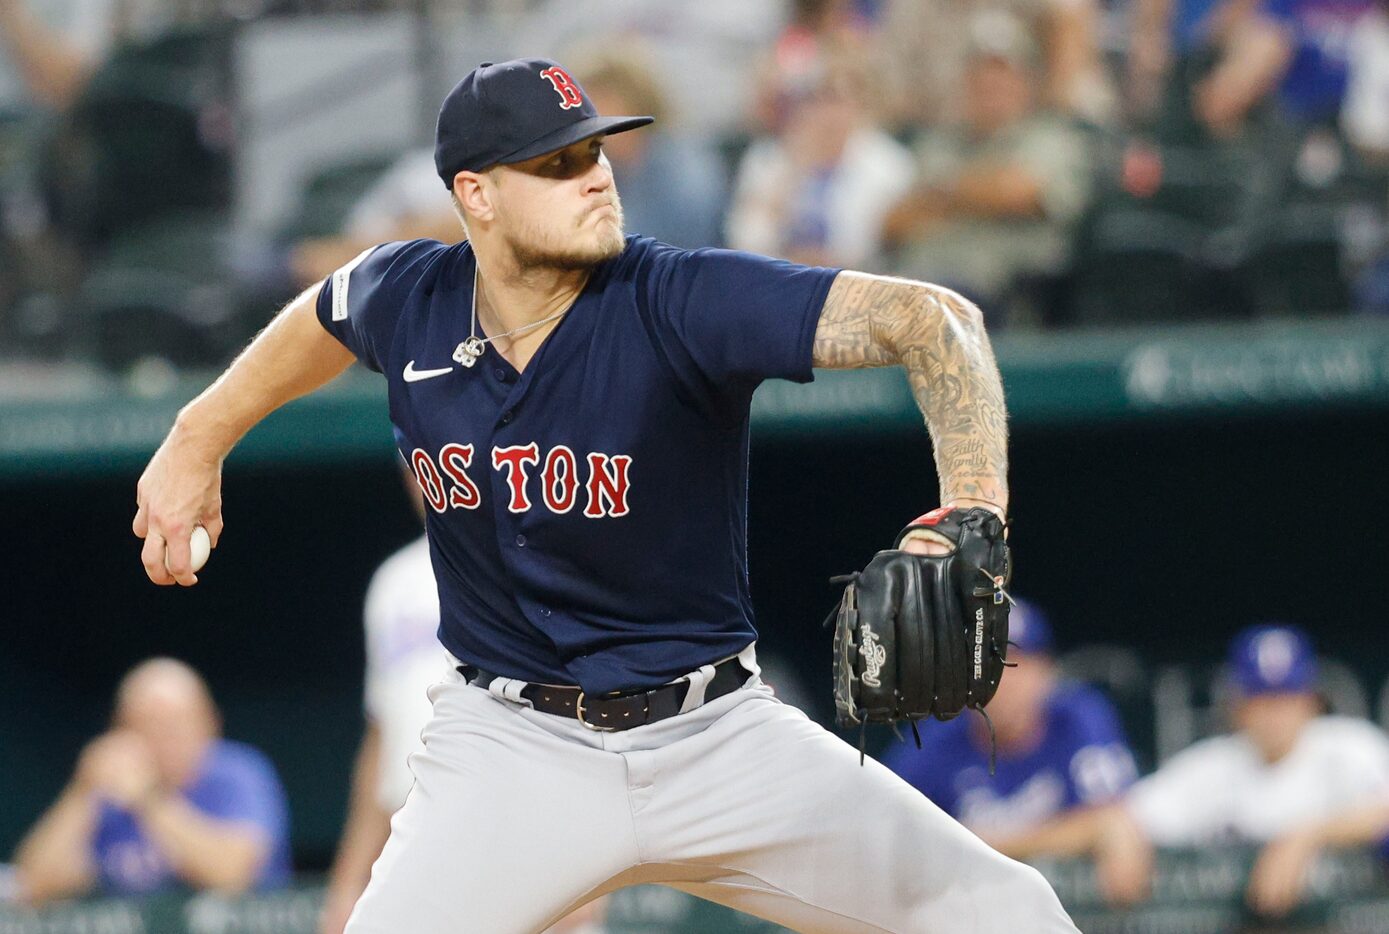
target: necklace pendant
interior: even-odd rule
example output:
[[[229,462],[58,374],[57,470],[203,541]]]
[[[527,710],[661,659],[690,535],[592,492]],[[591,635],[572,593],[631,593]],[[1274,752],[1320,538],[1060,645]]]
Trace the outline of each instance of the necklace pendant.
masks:
[[[471,368],[485,351],[485,343],[474,335],[458,345],[451,358],[466,368]]]

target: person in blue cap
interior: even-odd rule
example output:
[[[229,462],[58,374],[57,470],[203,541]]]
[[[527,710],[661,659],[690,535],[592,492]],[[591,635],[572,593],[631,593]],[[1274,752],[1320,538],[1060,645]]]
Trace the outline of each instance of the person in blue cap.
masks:
[[[944,723],[927,723],[922,729],[922,749],[909,740],[893,746],[884,757],[885,763],[949,814],[999,850],[1015,858],[1091,855],[1106,861],[1111,847],[1126,842],[1122,837],[1105,834],[1095,821],[1098,810],[1118,800],[1137,777],[1136,765],[1112,703],[1094,687],[1060,679],[1056,668],[1051,624],[1040,608],[1018,598],[1010,615],[1010,660],[1016,662],[987,708],[997,740],[997,757],[991,774],[991,741],[988,726],[982,717],[962,716]],[[1108,892],[1115,900],[1128,900],[1126,891]]]
[[[385,376],[397,447],[421,486],[440,608],[439,638],[452,660],[448,677],[429,688],[434,712],[411,763],[414,783],[345,930],[350,934],[531,934],[612,889],[659,882],[802,931],[1072,934],[1076,928],[1039,872],[990,849],[889,772],[772,695],[759,678],[746,552],[748,453],[752,393],[767,378],[811,381],[814,369],[903,365],[932,439],[942,506],[1007,512],[1007,427],[1002,385],[978,308],[940,286],[796,264],[735,251],[685,250],[627,232],[603,137],[649,124],[646,116],[601,116],[567,69],[543,58],[482,64],[450,91],[439,113],[434,164],[469,237],[457,246],[420,239],[372,247],[290,304],[218,381],[184,409],[137,485],[136,533],[146,574],[156,585],[195,585],[188,540],[200,523],[216,545],[222,529],[220,465],[238,439],[270,411],[334,378],[357,359]],[[340,508],[327,477],[316,508]]]
[[[1269,622],[1242,630],[1231,643],[1227,672],[1234,691],[1234,732],[1201,740],[1175,756],[1134,787],[1123,810],[1154,846],[1189,847],[1237,841],[1262,845],[1246,891],[1251,907],[1266,915],[1283,915],[1299,902],[1308,865],[1323,847],[1369,843],[1381,837],[1389,825],[1389,738],[1376,725],[1361,719],[1327,714],[1317,687],[1317,661],[1309,635],[1297,626]],[[1132,870],[1145,871],[1140,862]]]

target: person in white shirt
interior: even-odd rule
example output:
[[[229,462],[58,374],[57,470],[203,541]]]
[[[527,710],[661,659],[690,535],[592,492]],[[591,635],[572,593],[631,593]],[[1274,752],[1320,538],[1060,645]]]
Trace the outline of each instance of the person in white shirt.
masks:
[[[756,139],[743,156],[738,169],[725,232],[729,247],[775,256],[811,265],[851,266],[873,270],[882,268],[880,233],[886,212],[910,189],[915,168],[911,153],[871,119],[875,75],[863,62],[845,51],[826,55],[815,67],[807,69],[804,86],[787,95],[785,119],[773,134]]]
[[[10,114],[35,109],[66,110],[108,50],[113,32],[114,2],[107,0],[0,0],[0,111]]]
[[[1246,891],[1250,906],[1265,916],[1284,915],[1300,901],[1307,866],[1324,847],[1371,843],[1383,835],[1389,802],[1389,737],[1367,720],[1325,714],[1316,686],[1316,660],[1309,637],[1296,626],[1264,624],[1243,630],[1232,643],[1229,666],[1236,699],[1233,713],[1237,731],[1196,742],[1132,788],[1123,811],[1152,846],[1190,847],[1234,841],[1261,845]],[[1136,863],[1131,870],[1147,871]]]
[[[1389,161],[1389,2],[1381,0],[1376,8],[1365,15],[1349,39],[1348,58],[1348,85],[1341,113],[1342,127],[1347,137],[1368,157],[1379,162]]]
[[[448,655],[438,641],[439,602],[427,538],[423,535],[390,556],[373,575],[365,599],[364,618],[366,641],[365,703],[366,726],[354,767],[348,817],[330,876],[319,928],[321,934],[341,934],[355,904],[369,880],[371,868],[389,836],[391,815],[402,805],[414,782],[407,760],[421,745],[421,733],[433,712],[426,691],[429,685],[444,678],[451,669]],[[604,902],[593,902],[559,922],[548,934],[599,934]],[[423,503],[413,473],[405,472],[405,483],[415,509],[423,522]]]

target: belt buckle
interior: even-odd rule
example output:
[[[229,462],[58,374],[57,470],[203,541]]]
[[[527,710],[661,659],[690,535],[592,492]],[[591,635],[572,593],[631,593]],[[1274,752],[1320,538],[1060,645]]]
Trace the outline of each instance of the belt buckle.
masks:
[[[597,725],[589,723],[584,716],[584,708],[583,704],[585,697],[585,692],[580,690],[575,702],[575,708],[576,718],[581,725],[587,729],[596,732],[617,732],[617,727]]]

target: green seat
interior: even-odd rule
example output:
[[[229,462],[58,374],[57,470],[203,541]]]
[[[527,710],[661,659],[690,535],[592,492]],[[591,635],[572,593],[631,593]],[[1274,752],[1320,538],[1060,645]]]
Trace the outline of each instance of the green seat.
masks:
[[[1201,258],[1207,232],[1203,226],[1163,212],[1120,205],[1099,211],[1090,221],[1077,253],[1073,290],[1074,320],[1081,324],[1124,324],[1202,318],[1210,314],[1206,283],[1209,273]]]
[[[80,330],[86,355],[117,371],[146,356],[162,357],[179,366],[205,366],[224,362],[256,328],[248,319],[242,298],[226,265],[231,245],[224,218],[216,214],[189,213],[176,215],[119,231],[91,267],[79,295]]]
[[[232,136],[227,35],[223,30],[173,32],[150,42],[123,46],[94,74],[49,145],[44,174],[57,224],[87,244],[102,242],[127,226],[156,218],[169,211],[196,209],[225,209],[230,205]]]
[[[1346,313],[1351,305],[1350,286],[1342,262],[1338,211],[1335,204],[1289,204],[1271,214],[1266,223],[1258,225],[1257,235],[1236,268],[1239,285],[1247,293],[1249,303],[1261,316],[1296,317]]]
[[[325,167],[314,174],[305,187],[299,214],[281,231],[284,238],[291,241],[310,238],[330,236],[341,232],[353,207],[369,188],[398,158],[398,154],[390,153],[361,158]]]

